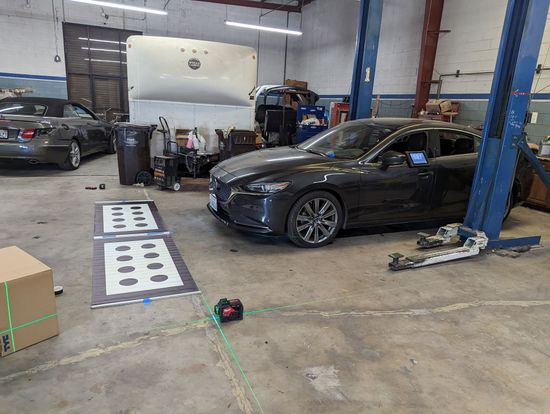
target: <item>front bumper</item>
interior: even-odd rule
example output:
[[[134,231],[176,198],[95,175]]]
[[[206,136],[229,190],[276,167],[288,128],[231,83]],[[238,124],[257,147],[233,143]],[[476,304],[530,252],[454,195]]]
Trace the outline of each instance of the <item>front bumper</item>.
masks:
[[[34,140],[36,141],[22,142],[0,142],[0,159],[16,159],[44,163],[61,163],[67,158],[68,150],[68,145],[51,145],[46,141]]]
[[[269,195],[252,195],[240,193],[232,194],[226,202],[218,199],[217,206],[217,211],[214,211],[209,204],[208,207],[209,211],[219,220],[226,225],[230,227],[245,231],[263,234],[281,235],[286,233],[286,219],[289,209],[290,202],[287,195],[282,192]]]

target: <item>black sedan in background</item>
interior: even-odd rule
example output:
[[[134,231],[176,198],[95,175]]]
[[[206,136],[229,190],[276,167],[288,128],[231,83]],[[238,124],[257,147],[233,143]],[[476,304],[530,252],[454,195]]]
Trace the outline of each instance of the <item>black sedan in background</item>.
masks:
[[[0,100],[0,159],[18,159],[25,160],[31,163],[57,163],[61,169],[73,170],[79,167],[82,156],[102,151],[109,153],[114,153],[116,149],[112,129],[112,125],[99,119],[93,112],[79,103],[61,99],[30,97],[23,98],[7,98]]]
[[[434,221],[462,221],[466,211],[475,170],[480,139],[480,131],[454,124],[416,119],[379,118],[353,121],[342,124],[295,146],[262,150],[246,154],[224,161],[211,170],[209,211],[225,224],[244,230],[268,234],[287,234],[294,243],[302,247],[319,247],[331,243],[341,228]],[[514,205],[524,199],[529,188],[526,162],[519,162],[507,209],[507,214]]]

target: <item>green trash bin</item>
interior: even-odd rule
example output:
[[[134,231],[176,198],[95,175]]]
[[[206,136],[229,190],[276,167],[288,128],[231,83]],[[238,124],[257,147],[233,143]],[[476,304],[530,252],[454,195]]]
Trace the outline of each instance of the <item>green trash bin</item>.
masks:
[[[123,122],[115,125],[115,132],[117,151],[119,178],[120,184],[125,185],[132,185],[138,183],[142,183],[146,185],[152,184],[151,164],[150,153],[150,144],[152,133],[156,128],[156,125],[141,125]]]

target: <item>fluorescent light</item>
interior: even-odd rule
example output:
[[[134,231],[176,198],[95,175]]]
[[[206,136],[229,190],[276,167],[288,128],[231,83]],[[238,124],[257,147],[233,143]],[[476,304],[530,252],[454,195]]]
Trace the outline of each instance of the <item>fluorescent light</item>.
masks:
[[[294,35],[302,35],[301,31],[290,30],[286,29],[272,27],[241,23],[230,21],[225,21],[225,24],[231,26],[243,28],[260,30],[287,34]]]
[[[73,0],[71,1],[82,3],[94,5],[98,6],[115,8],[139,12],[149,13],[161,15],[167,15],[168,13],[163,10],[154,9],[143,7],[139,7],[105,1],[89,0]]]
[[[126,45],[126,42],[113,41],[111,40],[97,39],[82,37],[78,37],[79,40],[83,40],[97,42],[109,43],[116,44],[122,44]]]
[[[95,62],[110,63],[118,63],[127,64],[127,62],[122,62],[118,60],[112,60],[98,59],[94,59],[86,58],[83,60]]]
[[[105,52],[112,52],[119,53],[119,52],[124,54],[128,53],[126,51],[122,51],[111,49],[95,48],[85,47],[81,47],[81,49],[86,50],[96,51]]]

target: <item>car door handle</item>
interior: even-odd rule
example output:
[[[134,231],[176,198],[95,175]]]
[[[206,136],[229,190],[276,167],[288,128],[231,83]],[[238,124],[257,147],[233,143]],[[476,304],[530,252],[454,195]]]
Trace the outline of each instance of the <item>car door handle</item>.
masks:
[[[68,130],[71,128],[66,124],[64,123],[60,125],[66,130]]]
[[[433,171],[428,171],[430,172],[419,173],[418,176],[421,180],[426,180],[432,178],[434,174]]]

